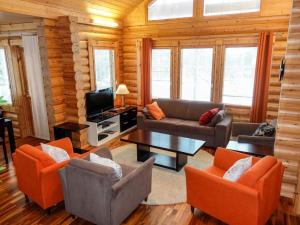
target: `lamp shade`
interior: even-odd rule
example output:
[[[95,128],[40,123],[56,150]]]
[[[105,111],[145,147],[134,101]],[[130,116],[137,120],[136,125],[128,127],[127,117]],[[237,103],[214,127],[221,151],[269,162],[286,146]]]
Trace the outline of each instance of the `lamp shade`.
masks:
[[[116,94],[120,95],[124,95],[129,94],[129,92],[126,85],[124,84],[120,84],[117,89]]]

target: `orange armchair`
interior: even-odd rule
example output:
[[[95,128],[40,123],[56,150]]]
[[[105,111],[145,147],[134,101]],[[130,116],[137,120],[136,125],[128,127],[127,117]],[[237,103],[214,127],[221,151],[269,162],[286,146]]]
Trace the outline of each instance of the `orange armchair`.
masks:
[[[191,205],[192,211],[196,208],[217,218],[226,223],[234,225],[264,225],[278,207],[279,203],[281,185],[284,168],[281,162],[274,157],[268,156],[261,159],[253,156],[253,166],[237,181],[233,182],[223,179],[224,173],[238,160],[242,158],[249,157],[249,155],[243,154],[220,148],[218,148],[215,155],[213,166],[203,170],[199,170],[189,166],[185,166],[187,195],[187,203]]]
[[[19,190],[23,192],[25,196],[30,198],[31,200],[35,202],[44,209],[47,209],[62,201],[64,199],[61,185],[59,176],[57,171],[66,165],[68,161],[57,163],[49,156],[40,149],[40,147],[34,147],[30,145],[24,145],[19,147],[13,155],[13,160],[15,168],[18,185]],[[73,152],[72,144],[69,138],[66,138],[59,140],[48,143],[50,145],[58,147],[64,149],[69,154],[70,158],[84,157],[86,155],[80,155]]]

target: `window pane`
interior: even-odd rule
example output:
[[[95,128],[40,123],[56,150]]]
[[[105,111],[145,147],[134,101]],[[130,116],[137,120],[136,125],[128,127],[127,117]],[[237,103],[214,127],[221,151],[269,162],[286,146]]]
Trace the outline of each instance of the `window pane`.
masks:
[[[148,5],[148,19],[151,20],[159,20],[166,19],[181,18],[192,17],[193,15],[193,0],[157,0]]]
[[[7,63],[4,49],[0,49],[0,96],[4,96],[4,98],[10,105],[12,102],[11,92],[10,88],[8,70]]]
[[[160,98],[170,98],[170,88],[171,84],[170,80],[171,68],[171,50],[169,49],[153,49],[152,52],[152,61],[151,76],[152,84],[151,82],[152,92],[152,97],[153,99]]]
[[[114,66],[114,50],[99,49],[95,49],[94,52],[95,69],[96,83],[96,89],[99,90],[114,87],[114,79],[115,75]]]
[[[223,96],[223,102],[225,103],[237,105],[251,106],[252,104],[253,91],[256,66],[257,51],[257,47],[240,47],[236,48],[226,48],[225,55],[224,77]]]
[[[198,49],[183,49],[181,53],[182,54],[181,65],[181,99],[192,100],[211,101],[211,92],[212,72],[213,50],[212,48],[200,48]]]
[[[207,16],[219,15],[234,14],[256,12],[260,10],[260,1],[262,0],[204,0],[204,15]]]

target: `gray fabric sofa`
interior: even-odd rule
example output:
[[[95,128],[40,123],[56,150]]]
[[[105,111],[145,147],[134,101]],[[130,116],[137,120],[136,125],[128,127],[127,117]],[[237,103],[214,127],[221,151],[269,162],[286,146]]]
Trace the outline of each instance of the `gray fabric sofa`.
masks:
[[[213,147],[225,147],[230,139],[231,131],[232,117],[228,115],[224,116],[226,117],[214,127],[202,126],[199,125],[199,119],[200,115],[206,112],[211,109],[215,108],[224,109],[224,104],[220,104],[208,102],[194,101],[180,100],[162,99],[158,99],[157,102],[160,107],[164,112],[166,114],[166,118],[161,120],[153,120],[149,119],[141,112],[139,112],[137,124],[138,128],[148,130],[186,137],[202,140],[206,141],[206,146]]]
[[[119,225],[125,219],[138,207],[141,202],[147,198],[151,191],[152,177],[152,171],[154,160],[154,158],[150,158],[139,167],[132,167],[125,165],[121,165],[123,175],[120,180],[116,180],[112,168],[99,165],[89,161],[89,157],[85,159],[72,159],[67,166],[59,171],[62,183],[65,201],[65,207],[68,212],[73,215],[84,219],[90,222],[100,225]],[[103,157],[112,158],[110,151],[106,148],[105,147],[95,153]]]
[[[248,123],[238,122],[234,122],[232,126],[232,136],[236,138],[238,142],[243,143],[247,143],[259,145],[266,146],[274,148],[275,138],[275,137],[256,136],[252,136],[252,135],[256,130],[259,127],[260,123]]]

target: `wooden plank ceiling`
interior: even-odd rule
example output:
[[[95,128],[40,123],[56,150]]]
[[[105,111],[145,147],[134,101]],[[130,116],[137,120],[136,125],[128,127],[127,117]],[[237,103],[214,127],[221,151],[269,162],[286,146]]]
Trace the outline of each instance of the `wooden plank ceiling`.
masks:
[[[139,4],[144,0],[50,0],[15,0],[9,3],[5,0],[0,0],[0,11],[12,12],[17,13],[23,13],[27,15],[37,16],[44,17],[52,18],[57,16],[70,15],[80,15],[84,16],[89,15],[101,16],[120,20]],[[31,11],[26,9],[31,8]],[[46,15],[48,12],[48,16]]]

